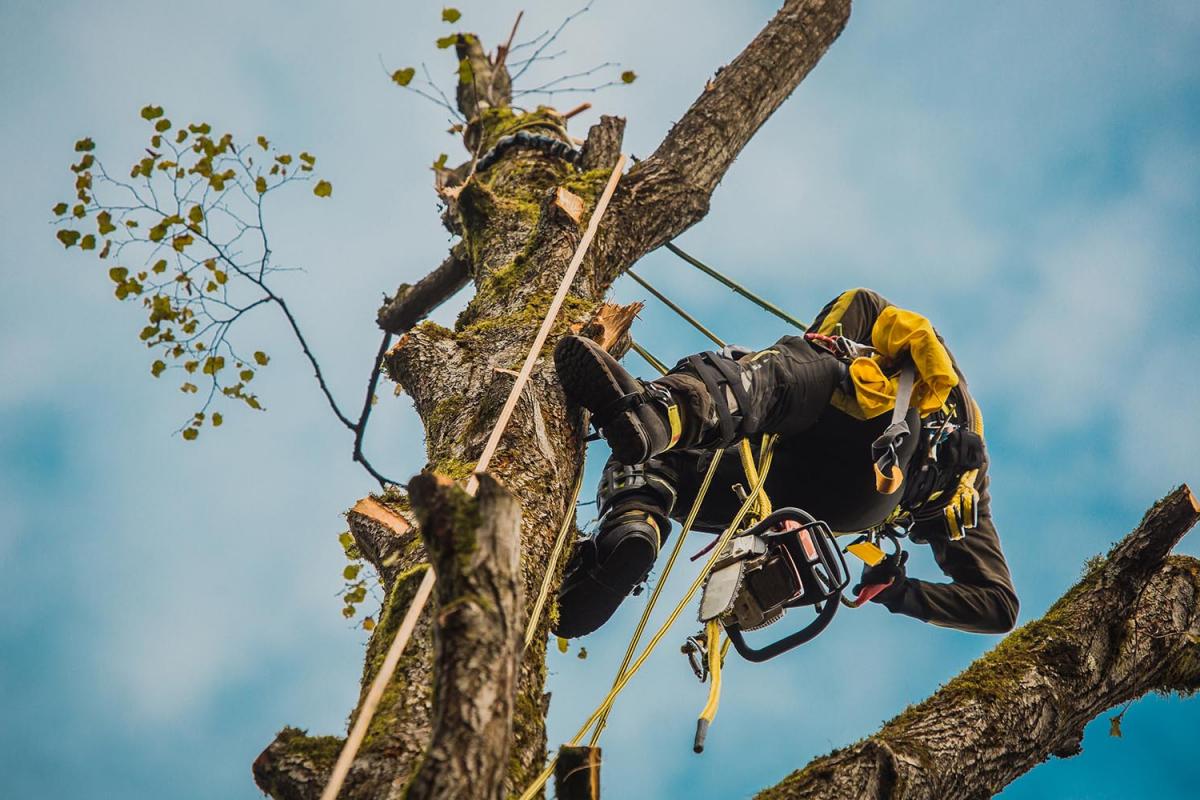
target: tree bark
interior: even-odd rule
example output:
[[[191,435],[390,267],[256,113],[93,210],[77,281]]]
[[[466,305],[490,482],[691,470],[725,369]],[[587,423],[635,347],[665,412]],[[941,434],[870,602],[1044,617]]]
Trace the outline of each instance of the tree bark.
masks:
[[[1067,757],[1080,753],[1084,726],[1104,710],[1152,691],[1191,694],[1200,687],[1200,560],[1168,553],[1200,517],[1200,503],[1187,487],[1180,487],[1149,510],[1138,528],[1115,546],[1106,558],[1091,564],[1085,576],[1040,619],[1023,626],[927,700],[904,711],[871,737],[813,762],[757,796],[761,800],[859,798],[925,799],[989,797],[1052,755]]]
[[[500,800],[509,749],[518,657],[523,636],[521,588],[518,579],[521,510],[518,501],[490,476],[481,474],[477,498],[470,497],[452,479],[425,473],[410,481],[409,491],[421,525],[420,531],[438,574],[432,740],[406,791],[408,800],[457,800],[463,797]]]

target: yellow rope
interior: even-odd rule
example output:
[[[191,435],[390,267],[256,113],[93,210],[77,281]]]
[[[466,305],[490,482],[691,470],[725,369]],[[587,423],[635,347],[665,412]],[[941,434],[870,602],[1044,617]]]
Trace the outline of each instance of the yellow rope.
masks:
[[[656,632],[640,655],[618,681],[567,744],[573,746],[578,744],[592,726],[613,704],[617,695],[640,669],[703,584],[728,543],[735,533],[741,530],[741,525],[753,504],[769,472],[776,438],[772,436],[765,436],[762,447],[763,454],[759,469],[759,479],[730,524],[718,539],[708,559],[699,573],[667,619]],[[556,755],[521,796],[519,800],[532,800],[553,773],[557,760]]]
[[[723,654],[720,642],[721,628],[719,618],[713,618],[706,623],[706,641],[709,671],[711,680],[707,702],[698,718],[710,723],[714,718],[719,706],[721,683],[721,663]]]
[[[541,587],[527,624],[523,648],[527,649],[533,639],[542,612],[544,608],[555,573],[557,564],[565,545],[572,522],[575,516],[575,509],[583,482],[584,470],[581,468],[573,489],[571,497],[551,553]]]
[[[676,561],[682,550],[684,542],[690,532],[719,465],[724,450],[717,450],[703,480],[687,517],[662,572],[653,589],[628,646],[621,664],[614,679],[614,686],[620,681],[633,657],[649,619]],[[607,721],[610,710],[606,710],[599,718],[588,745],[595,748]]]

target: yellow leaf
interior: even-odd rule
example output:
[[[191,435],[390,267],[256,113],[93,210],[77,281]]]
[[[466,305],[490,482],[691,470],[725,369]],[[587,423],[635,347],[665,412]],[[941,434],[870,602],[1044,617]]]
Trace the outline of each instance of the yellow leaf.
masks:
[[[163,115],[163,108],[160,106],[146,105],[141,111],[142,118],[148,120],[153,120]]]
[[[269,147],[269,142],[263,135],[259,135],[256,141],[265,152]]]
[[[321,197],[329,197],[332,193],[332,186],[328,181],[322,180],[317,183],[313,191],[316,196]]]
[[[391,78],[398,86],[408,86],[415,75],[415,69],[411,67],[397,70],[391,74]]]
[[[253,355],[255,361],[258,365],[263,366],[267,365],[269,362],[269,358],[267,354],[262,351],[256,351]]]
[[[259,194],[264,194],[267,190],[267,182],[265,178],[261,175],[256,178],[255,183],[255,188]]]

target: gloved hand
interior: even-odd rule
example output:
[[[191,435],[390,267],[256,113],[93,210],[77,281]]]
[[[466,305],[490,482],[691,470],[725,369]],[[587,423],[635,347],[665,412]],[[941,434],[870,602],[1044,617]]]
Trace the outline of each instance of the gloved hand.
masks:
[[[859,583],[853,587],[852,592],[857,596],[866,586],[892,583],[886,590],[872,598],[872,602],[884,602],[887,598],[895,596],[900,590],[907,579],[905,566],[909,555],[907,551],[900,551],[887,557],[876,565],[864,567]]]
[[[733,344],[727,344],[719,351],[719,355],[724,358],[736,361],[748,355],[755,353],[756,351],[750,348],[741,345]]]

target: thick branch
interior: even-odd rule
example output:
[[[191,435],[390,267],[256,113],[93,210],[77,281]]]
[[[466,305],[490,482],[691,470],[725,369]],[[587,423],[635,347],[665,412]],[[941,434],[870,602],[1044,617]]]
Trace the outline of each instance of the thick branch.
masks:
[[[585,171],[601,169],[611,171],[621,153],[625,123],[625,118],[603,115],[598,123],[591,127],[580,153],[580,168]]]
[[[754,134],[809,73],[845,27],[850,13],[850,0],[787,0],[773,19],[730,65],[719,71],[681,119],[675,124],[653,155],[631,171],[624,184],[620,235],[636,243],[635,259],[668,241],[705,216],[711,193]]]
[[[407,799],[502,798],[512,733],[512,722],[521,634],[521,586],[519,573],[521,508],[519,502],[488,474],[481,475],[477,500],[469,496],[450,478],[423,472],[409,483],[410,495],[421,524],[422,534],[438,575],[432,741],[409,787]]]
[[[905,711],[873,736],[834,755],[820,758],[760,795],[759,799],[873,797],[904,798],[989,797],[1051,755],[1066,757],[1079,752],[1085,724],[1105,710],[1151,691],[1195,691],[1200,685],[1200,560],[1167,554],[1200,517],[1200,505],[1187,487],[1180,488],[1154,506],[1139,525],[1040,619],[1021,628],[926,701]]]
[[[402,554],[415,550],[419,537],[402,504],[386,498],[366,497],[359,500],[346,514],[351,534],[362,556],[375,567],[383,583],[385,592],[390,592],[399,571],[412,566],[402,562]]]
[[[453,248],[442,264],[414,285],[403,284],[398,289],[395,296],[381,307],[377,316],[377,324],[382,330],[398,335],[405,333],[467,284],[470,278],[470,267],[460,244]]]

